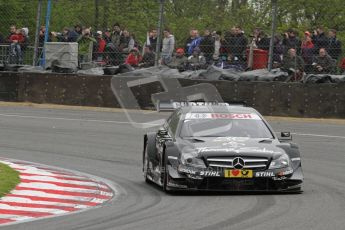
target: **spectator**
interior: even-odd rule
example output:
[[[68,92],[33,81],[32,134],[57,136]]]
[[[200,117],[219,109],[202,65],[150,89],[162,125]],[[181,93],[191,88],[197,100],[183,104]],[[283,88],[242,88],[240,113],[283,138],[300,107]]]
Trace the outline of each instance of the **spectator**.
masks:
[[[256,48],[264,50],[269,50],[270,40],[262,30],[258,28],[257,28],[254,30],[253,37]]]
[[[284,48],[282,44],[282,41],[280,36],[276,35],[274,38],[273,58],[273,68],[279,68],[281,65],[283,58]]]
[[[185,53],[189,53],[188,52],[193,41],[194,40],[196,39],[198,35],[198,31],[196,29],[192,29],[191,28],[190,32],[189,36],[190,35],[187,39],[185,43]]]
[[[17,32],[9,36],[8,42],[10,43],[9,52],[9,63],[12,64],[22,64],[23,62],[23,56],[21,46],[25,39],[23,35],[22,30],[18,29],[15,31]]]
[[[172,56],[175,46],[175,39],[174,34],[173,36],[168,28],[167,28],[163,30],[164,36],[164,38],[162,43],[161,58],[161,63],[165,65],[171,61]]]
[[[42,47],[44,46],[44,42],[45,38],[46,27],[45,26],[41,26],[39,32],[39,46]]]
[[[341,74],[345,75],[345,58],[343,58],[339,64],[339,66],[341,70]]]
[[[123,63],[122,55],[119,49],[119,47],[115,46],[112,42],[108,42],[110,43],[107,43],[104,52],[104,60],[107,65],[112,65],[116,66],[121,64],[122,63]]]
[[[339,56],[340,58],[341,50],[341,42],[337,39],[336,35],[337,31],[335,29],[331,29],[332,30],[329,30],[329,39],[328,43],[327,52],[333,59],[338,60]]]
[[[140,44],[136,38],[135,34],[134,33],[130,33],[130,37],[134,40],[132,42],[134,42],[134,47],[138,49],[139,50],[143,50]],[[131,40],[130,43],[131,44]]]
[[[224,36],[224,40],[221,49],[221,54],[225,54],[225,55],[232,52],[233,47],[235,43],[235,39],[236,35],[235,27],[233,27],[229,30],[231,31],[226,31]]]
[[[329,43],[328,39],[324,32],[324,30],[320,25],[315,31],[314,29],[314,33],[312,37],[312,41],[315,47],[314,51],[316,55],[319,52],[320,48],[327,48]]]
[[[21,45],[22,52],[24,52],[28,46],[30,41],[29,36],[29,29],[26,27],[25,27],[21,29],[21,33],[23,36],[23,41]]]
[[[130,50],[130,52],[125,61],[125,64],[131,65],[133,67],[138,67],[139,64],[142,60],[142,56],[140,54],[138,49],[136,48],[134,48]]]
[[[78,25],[75,25],[74,30],[78,35],[78,37],[82,35],[83,28],[82,27],[79,23]]]
[[[192,41],[190,45],[187,53],[188,55],[192,55],[194,51],[195,48],[199,47],[200,44],[202,39],[199,35],[199,33],[196,29],[195,32],[196,30],[196,36]]]
[[[291,80],[294,81],[301,80],[303,76],[304,68],[304,63],[303,59],[299,56],[297,55],[296,50],[297,49],[291,48],[288,51],[287,55],[285,56],[284,57],[282,64],[282,68],[283,70],[288,72],[291,76]]]
[[[202,53],[201,52],[199,47],[195,47],[197,48],[194,48],[192,55],[188,57],[187,62],[187,68],[191,70],[195,70],[202,69],[206,68],[206,60]]]
[[[301,55],[305,63],[305,72],[310,73],[312,70],[313,57],[314,49],[314,45],[312,41],[311,35],[309,31],[305,31],[304,39],[302,40],[301,49]]]
[[[215,49],[215,41],[210,32],[207,28],[204,32],[204,35],[201,40],[199,46],[201,51],[204,55],[206,59],[206,62],[209,63],[212,61],[212,57],[214,53]]]
[[[79,58],[79,63],[88,62],[90,61],[91,57],[90,55],[94,45],[95,42],[96,44],[96,40],[92,37],[91,38],[91,33],[90,29],[86,28],[88,29],[84,29],[82,34],[78,39],[77,41],[79,46],[78,50]]]
[[[187,61],[187,57],[185,55],[184,49],[182,48],[178,48],[176,51],[176,52],[175,56],[173,56],[171,61],[167,64],[170,68],[178,69],[180,71],[184,71],[186,68]]]
[[[214,42],[214,48],[215,50],[212,57],[213,57],[213,60],[216,61],[219,59],[220,51],[222,44],[221,35],[222,35],[221,31],[215,31],[213,32]]]
[[[112,38],[111,40],[112,33],[111,35],[111,31],[108,27],[108,29],[106,29],[104,33],[104,37],[103,37],[106,43],[107,44],[112,43]]]
[[[238,59],[239,61],[244,62],[244,58],[243,58],[245,51],[247,47],[248,41],[246,37],[245,38],[244,33],[242,30],[240,26],[236,26],[235,28],[234,26],[234,37],[232,40],[232,44],[230,44],[230,53],[232,53],[234,58],[234,59]]]
[[[282,43],[284,47],[284,55],[286,55],[289,49],[290,50],[292,48],[296,50],[297,54],[300,54],[301,46],[301,42],[296,36],[296,32],[292,29],[288,29],[288,31],[284,34],[285,36]]]
[[[139,67],[145,68],[149,67],[154,66],[155,62],[155,54],[152,50],[152,47],[148,45],[147,44],[144,48],[144,54],[142,59],[140,63],[139,62]]]
[[[11,25],[10,28],[10,33],[7,37],[6,39],[6,43],[11,44],[12,42],[12,40],[10,39],[12,35],[15,35],[17,31],[16,25]]]
[[[40,27],[39,36],[39,47],[43,47],[44,46],[45,36],[46,27],[44,25]],[[51,34],[49,34],[48,38],[48,42],[51,42]]]
[[[51,33],[53,37],[56,37],[58,42],[77,42],[77,41],[79,38],[80,37],[79,34],[74,31],[69,29],[70,28],[65,27],[62,33],[52,32]]]
[[[328,74],[332,72],[335,66],[335,64],[331,57],[327,54],[327,52],[325,48],[320,48],[319,53],[319,54],[315,59],[312,65],[313,65],[314,73],[319,74],[324,74],[328,73]]]
[[[122,39],[124,35],[124,31],[121,31],[121,28],[119,23],[115,23],[113,26],[113,30],[111,38],[113,44],[119,47],[120,47],[121,42],[121,38]],[[126,32],[128,32],[127,29]]]
[[[119,47],[121,52],[127,53],[135,47],[135,42],[133,38],[130,34],[128,30],[126,29],[124,29],[123,32],[123,36],[120,37],[120,43]],[[113,44],[116,45],[116,42],[115,44],[113,40]]]
[[[222,55],[220,61],[214,66],[224,69],[232,69],[236,71],[244,71],[243,64],[238,60],[239,59],[235,60],[233,55],[230,53],[226,54],[224,54]]]
[[[25,28],[22,28],[21,32],[23,36],[23,41],[20,45],[21,50],[22,48],[22,55],[24,58],[24,54],[26,50],[29,45],[30,41],[29,34],[29,29],[27,27],[23,27]]]
[[[93,53],[93,59],[97,61],[102,61],[103,59],[103,54],[106,46],[106,42],[103,38],[102,35],[102,31],[97,31],[96,35],[95,33],[96,43],[94,44]]]
[[[11,44],[14,43],[23,43],[24,41],[24,37],[21,29],[17,29],[16,32],[9,37],[9,41]]]
[[[154,51],[156,50],[157,40],[158,39],[157,35],[157,31],[156,29],[152,29],[149,34],[149,38],[150,44],[151,49]]]

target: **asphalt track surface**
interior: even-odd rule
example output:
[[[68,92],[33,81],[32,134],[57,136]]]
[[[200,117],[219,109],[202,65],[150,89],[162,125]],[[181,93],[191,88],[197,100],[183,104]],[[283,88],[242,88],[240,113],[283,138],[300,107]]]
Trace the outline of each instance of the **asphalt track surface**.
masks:
[[[122,112],[102,112],[65,109],[46,109],[21,106],[17,107],[0,107],[0,156],[41,163],[88,173],[116,183],[120,194],[117,199],[99,208],[84,212],[15,225],[0,228],[6,230],[46,230],[57,229],[72,230],[137,229],[142,230],[151,229],[242,229],[262,229],[337,230],[345,229],[345,122],[329,122],[278,120],[274,119],[270,123],[276,131],[290,131],[294,133],[294,141],[299,144],[302,152],[302,163],[305,175],[304,193],[296,195],[290,194],[225,194],[213,193],[168,195],[155,186],[149,185],[144,182],[141,170],[142,148],[142,136],[146,130],[133,127]],[[136,122],[147,122],[153,118],[165,118],[166,114],[157,116],[153,114],[143,115],[136,112],[131,112]]]

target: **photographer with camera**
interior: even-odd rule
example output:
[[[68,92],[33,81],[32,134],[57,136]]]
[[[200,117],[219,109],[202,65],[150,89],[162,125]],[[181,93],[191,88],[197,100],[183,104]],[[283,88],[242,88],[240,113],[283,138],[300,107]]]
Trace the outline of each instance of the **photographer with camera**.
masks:
[[[296,31],[291,28],[289,29],[288,29],[286,33],[282,34],[283,38],[283,39],[282,43],[284,47],[284,54],[287,54],[290,49],[292,48],[296,50],[297,54],[300,54],[301,52],[301,42],[297,35]]]
[[[314,30],[312,38],[312,41],[315,46],[315,54],[317,55],[320,49],[323,48],[327,48],[329,42],[327,37],[324,31],[323,27],[319,26]]]
[[[51,35],[55,38],[56,38],[58,42],[76,42],[79,36],[75,31],[70,29],[66,27],[65,26],[62,33],[56,32],[51,32]]]

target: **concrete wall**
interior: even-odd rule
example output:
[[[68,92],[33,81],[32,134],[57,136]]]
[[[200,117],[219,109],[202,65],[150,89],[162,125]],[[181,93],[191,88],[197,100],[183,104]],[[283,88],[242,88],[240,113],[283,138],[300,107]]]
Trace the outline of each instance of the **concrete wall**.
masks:
[[[203,83],[209,83],[214,85],[222,96],[223,100],[227,102],[236,101],[241,101],[255,108],[264,115],[304,117],[333,118],[345,118],[345,84],[308,84],[273,82],[241,82],[219,81],[212,82],[201,80],[196,80],[180,79],[179,82],[183,87]],[[67,74],[20,73],[0,72],[0,100],[5,101],[24,101],[38,103],[46,103],[72,105],[106,107],[120,107],[115,96],[111,90],[110,84],[112,76],[94,76]],[[130,88],[133,94],[142,108],[152,108],[151,94],[164,91],[162,85],[158,82],[155,82],[137,86]],[[122,77],[123,81],[127,81],[128,77]],[[138,77],[134,77],[130,80],[139,79]]]

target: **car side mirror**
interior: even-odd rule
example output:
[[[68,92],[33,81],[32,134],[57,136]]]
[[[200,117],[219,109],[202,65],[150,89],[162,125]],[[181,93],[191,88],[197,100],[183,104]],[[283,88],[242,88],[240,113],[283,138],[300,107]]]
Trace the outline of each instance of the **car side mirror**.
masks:
[[[168,135],[168,131],[164,129],[159,129],[157,133],[159,136],[167,136]]]
[[[279,141],[292,141],[292,137],[290,132],[281,132],[278,138]]]

